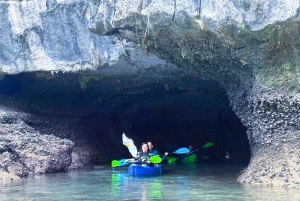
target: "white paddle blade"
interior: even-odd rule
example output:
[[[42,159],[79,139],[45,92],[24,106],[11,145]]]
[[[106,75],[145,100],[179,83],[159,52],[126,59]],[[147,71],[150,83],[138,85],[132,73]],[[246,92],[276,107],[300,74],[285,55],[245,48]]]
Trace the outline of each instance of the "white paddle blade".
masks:
[[[137,156],[137,149],[133,142],[133,140],[128,138],[128,136],[127,138],[124,132],[122,136],[123,145],[125,145],[128,149],[132,156],[135,157]]]

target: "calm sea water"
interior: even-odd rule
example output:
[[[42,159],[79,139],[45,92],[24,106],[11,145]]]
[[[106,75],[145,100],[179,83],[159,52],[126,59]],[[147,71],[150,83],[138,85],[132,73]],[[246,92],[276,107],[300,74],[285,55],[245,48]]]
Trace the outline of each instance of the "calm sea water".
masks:
[[[123,167],[113,169],[107,166],[96,167],[92,169],[44,175],[25,178],[18,182],[7,184],[0,184],[0,201],[27,201],[31,200],[38,201],[83,200],[81,201],[108,200],[132,200],[196,200],[236,200],[265,201],[300,200],[300,194],[298,189],[290,189],[270,187],[263,187],[244,185],[236,182],[237,175],[246,166],[242,165],[215,165],[193,165],[189,166],[181,165],[165,165],[165,174],[158,177],[146,178],[134,178],[127,175],[127,168]]]

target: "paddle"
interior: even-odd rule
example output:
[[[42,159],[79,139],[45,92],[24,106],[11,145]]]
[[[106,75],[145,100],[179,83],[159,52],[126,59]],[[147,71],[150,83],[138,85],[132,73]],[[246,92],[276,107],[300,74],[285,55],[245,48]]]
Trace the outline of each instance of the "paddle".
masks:
[[[122,160],[117,161],[119,160],[113,160],[111,163],[111,165],[114,169],[114,167],[118,167],[122,166],[127,165],[133,162],[138,162],[136,161],[130,161],[127,159],[120,159]],[[162,160],[161,157],[157,156],[154,156],[150,157],[149,161],[152,163],[161,163]]]
[[[179,154],[185,154],[190,152],[190,149],[183,147],[185,148],[180,148],[177,150],[172,153]],[[211,142],[209,142],[205,144],[202,148],[207,148],[212,146],[214,144]]]
[[[191,151],[187,148],[181,148],[176,151],[172,153],[179,152],[176,154],[186,154],[190,152]],[[173,163],[179,158],[174,157],[167,157],[169,163]],[[207,148],[213,146],[213,143],[211,142],[209,142],[205,144],[202,148]],[[192,152],[194,152],[193,150]]]
[[[124,166],[129,164],[129,162],[125,160],[128,160],[126,159],[122,159],[118,161],[121,163],[117,166]]]
[[[207,148],[212,146],[214,144],[211,142],[209,142],[205,144],[202,148]]]
[[[173,152],[175,154],[185,154],[190,152],[190,150],[189,149],[184,147],[185,148],[180,148]],[[169,163],[172,163],[176,161],[178,159],[175,157],[167,157]]]
[[[160,156],[153,156],[151,157],[150,157],[149,161],[152,163],[161,163],[162,159]]]
[[[118,167],[127,165],[131,163],[131,161],[126,161],[126,159],[122,159],[120,160],[114,160],[111,162],[111,166],[114,167]]]
[[[180,148],[175,151],[171,153],[178,154],[185,154],[190,152],[191,151],[187,148]],[[156,156],[161,156],[165,154],[160,154],[158,155],[153,155]]]
[[[178,149],[172,153],[176,154],[185,154],[190,152],[191,151],[187,148],[180,148]]]

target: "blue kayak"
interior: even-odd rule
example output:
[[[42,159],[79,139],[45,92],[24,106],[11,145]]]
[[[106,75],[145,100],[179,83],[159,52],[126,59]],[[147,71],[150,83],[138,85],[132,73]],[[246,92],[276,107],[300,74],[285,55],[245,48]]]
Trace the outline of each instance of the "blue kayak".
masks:
[[[163,166],[160,164],[153,166],[145,166],[136,164],[132,164],[128,169],[128,174],[131,176],[135,177],[152,176],[157,176],[162,174],[163,170]]]

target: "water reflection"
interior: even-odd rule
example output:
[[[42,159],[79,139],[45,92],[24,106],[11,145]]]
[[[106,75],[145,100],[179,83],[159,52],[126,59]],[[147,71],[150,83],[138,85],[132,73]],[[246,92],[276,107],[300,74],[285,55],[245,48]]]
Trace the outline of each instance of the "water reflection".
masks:
[[[116,197],[120,196],[121,194],[121,187],[125,180],[127,176],[125,173],[112,173],[111,178],[111,187],[112,195]]]
[[[150,179],[149,183],[146,182],[141,184],[140,188],[141,190],[141,199],[142,201],[153,200],[162,200],[161,183],[157,181],[151,181]]]
[[[150,198],[153,199],[160,199],[162,198],[161,187],[161,183],[157,182],[154,182],[150,184]]]
[[[129,197],[135,197],[136,199],[144,201],[145,200],[161,200],[162,198],[162,191],[161,193],[162,185],[161,180],[157,180],[154,178],[136,178],[130,177],[127,173],[121,172],[115,172],[111,174],[111,191],[113,196],[117,198],[121,198],[126,199]],[[130,193],[130,195],[127,194]]]
[[[114,172],[109,166],[101,169],[77,171],[65,173],[53,174],[31,177],[26,178],[19,182],[8,184],[0,184],[0,201],[22,200],[47,201],[51,200],[56,201],[73,200],[88,200],[95,201],[99,200],[112,201],[165,200],[179,201],[202,200],[239,200],[260,201],[295,200],[299,200],[300,195],[297,189],[290,189],[258,186],[244,185],[237,183],[236,179],[237,175],[243,167],[215,166],[217,167],[196,165],[188,166],[179,166],[174,165],[165,167],[166,171],[163,175],[156,177],[135,178],[127,175],[127,168],[120,168]]]

